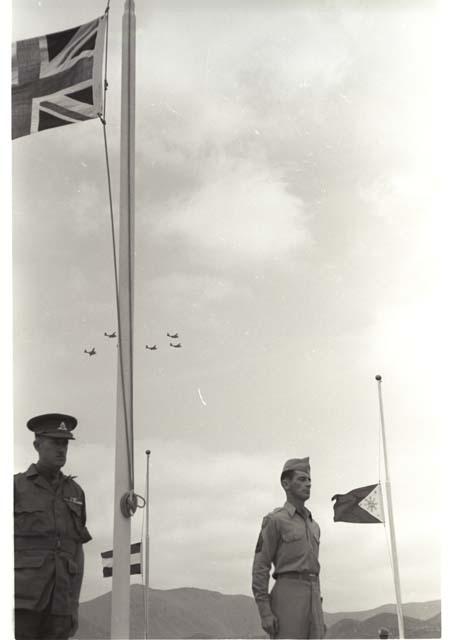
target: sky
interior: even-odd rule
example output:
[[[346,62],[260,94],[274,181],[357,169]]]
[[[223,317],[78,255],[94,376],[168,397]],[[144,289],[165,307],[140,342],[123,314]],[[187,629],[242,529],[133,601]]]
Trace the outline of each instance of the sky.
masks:
[[[443,355],[446,320],[442,308],[447,260],[437,152],[443,135],[439,72],[441,20],[434,2],[289,2],[185,2],[137,2],[135,284],[135,490],[145,492],[146,449],[150,449],[150,584],[155,588],[195,587],[249,595],[253,552],[263,516],[285,501],[278,479],[286,458],[310,456],[313,492],[307,505],[321,528],[321,580],[325,611],[368,609],[395,600],[385,526],[333,523],[332,495],[384,480],[376,374],[381,374],[402,594],[405,602],[441,598],[441,549],[444,493],[441,462],[442,432],[448,412]],[[101,124],[92,120],[16,139],[12,145],[13,415],[14,472],[25,470],[36,458],[26,420],[36,414],[59,411],[75,415],[79,422],[64,471],[76,475],[85,491],[91,540],[87,545],[82,601],[111,590],[111,580],[102,578],[100,552],[112,548],[117,358],[116,341],[103,336],[117,329],[105,162]],[[12,1],[12,40],[54,32],[86,22],[103,13],[104,2]],[[120,60],[122,2],[111,2],[106,116],[116,222],[119,191]],[[142,536],[144,509],[132,518],[132,541]],[[171,349],[166,333],[178,332],[183,348]],[[98,354],[91,358],[82,351],[94,346]]]

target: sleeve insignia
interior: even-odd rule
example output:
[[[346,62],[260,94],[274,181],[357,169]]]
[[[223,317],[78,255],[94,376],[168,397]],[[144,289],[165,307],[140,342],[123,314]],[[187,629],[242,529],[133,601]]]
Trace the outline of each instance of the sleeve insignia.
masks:
[[[263,540],[262,531],[260,531],[255,550],[255,553],[257,553],[261,552],[263,545]]]

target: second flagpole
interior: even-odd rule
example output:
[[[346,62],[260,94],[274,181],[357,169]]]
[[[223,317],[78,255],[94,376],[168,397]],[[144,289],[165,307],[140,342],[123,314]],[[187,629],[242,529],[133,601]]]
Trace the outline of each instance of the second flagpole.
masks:
[[[392,504],[391,487],[388,462],[383,405],[381,387],[382,377],[377,374],[376,379],[378,386],[378,392],[380,413],[382,438],[385,468],[385,484],[386,488],[387,504],[389,527],[392,555],[397,614],[399,631],[399,639],[405,639],[402,605],[402,601],[398,561],[393,512]]]
[[[145,639],[147,640],[150,638],[149,615],[149,542],[149,462],[150,450],[146,450],[146,523],[145,552],[145,593],[144,602],[145,624]]]

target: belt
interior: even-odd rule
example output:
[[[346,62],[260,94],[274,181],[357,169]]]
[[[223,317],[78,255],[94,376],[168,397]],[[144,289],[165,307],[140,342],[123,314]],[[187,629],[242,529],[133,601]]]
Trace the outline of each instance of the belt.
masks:
[[[273,577],[277,580],[283,578],[303,580],[314,581],[318,581],[319,577],[318,574],[306,571],[302,571],[300,572],[286,572],[278,574]]]

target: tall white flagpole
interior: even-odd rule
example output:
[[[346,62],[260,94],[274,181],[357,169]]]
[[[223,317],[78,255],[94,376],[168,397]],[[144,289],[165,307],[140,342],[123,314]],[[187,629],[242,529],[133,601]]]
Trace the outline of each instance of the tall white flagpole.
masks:
[[[385,426],[381,387],[382,377],[377,374],[376,379],[378,383],[378,390],[383,448],[385,468],[386,488],[389,528],[391,544],[396,601],[396,606],[400,639],[405,639],[402,606],[402,602],[400,581],[396,541],[395,534],[394,520],[392,504],[391,487],[389,472],[387,451],[385,430]]]
[[[145,596],[144,600],[145,612],[145,639],[150,638],[149,617],[149,492],[149,462],[150,450],[146,450],[146,527],[145,550]]]
[[[120,181],[120,219],[118,297],[118,365],[114,511],[112,599],[111,608],[111,639],[124,640],[130,637],[130,544],[131,528],[130,517],[136,509],[136,498],[133,492],[133,336],[134,234],[135,114],[135,26],[134,0],[125,0],[122,24],[122,55]]]

